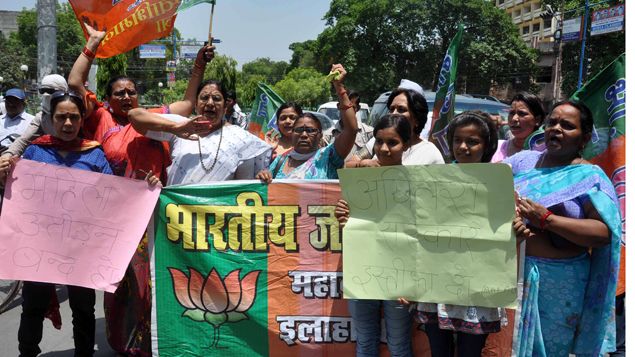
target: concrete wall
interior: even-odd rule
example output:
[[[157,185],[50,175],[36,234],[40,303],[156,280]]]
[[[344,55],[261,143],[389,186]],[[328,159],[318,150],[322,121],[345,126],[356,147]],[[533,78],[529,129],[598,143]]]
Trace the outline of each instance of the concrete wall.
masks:
[[[17,15],[21,12],[17,11],[10,11],[0,10],[0,32],[8,39],[9,34],[18,30]]]

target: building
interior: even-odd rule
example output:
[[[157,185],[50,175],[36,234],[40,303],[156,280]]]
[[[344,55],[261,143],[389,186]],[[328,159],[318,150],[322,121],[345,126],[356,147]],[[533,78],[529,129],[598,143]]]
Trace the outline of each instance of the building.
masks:
[[[10,11],[0,10],[0,33],[6,38],[8,38],[10,33],[17,32],[18,28],[17,17],[20,12],[18,11]]]
[[[545,10],[542,8],[540,0],[495,0],[498,8],[502,9],[511,16],[513,23],[518,27],[520,35],[527,45],[540,51],[540,55],[538,63],[540,70],[534,81],[542,87],[541,91],[538,95],[544,100],[546,104],[552,103],[556,94],[555,90],[559,89],[559,85],[554,87],[554,77],[558,75],[555,64],[557,64],[556,57],[558,51],[553,37],[557,24],[553,16],[547,15]]]

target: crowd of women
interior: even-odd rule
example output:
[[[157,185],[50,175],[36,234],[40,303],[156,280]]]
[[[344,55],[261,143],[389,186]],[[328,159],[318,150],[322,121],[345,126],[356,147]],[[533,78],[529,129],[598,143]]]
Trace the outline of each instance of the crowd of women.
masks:
[[[135,82],[124,75],[113,78],[106,86],[106,102],[102,103],[83,86],[104,33],[85,25],[90,36],[83,51],[78,57],[68,78],[69,91],[57,91],[50,96],[50,129],[34,130],[22,136],[31,146],[15,155],[32,160],[149,181],[150,185],[200,184],[226,180],[257,178],[269,184],[273,179],[337,179],[337,169],[402,165],[444,164],[443,157],[434,145],[420,136],[429,112],[423,93],[413,89],[395,88],[388,100],[389,112],[374,126],[371,158],[346,158],[353,147],[358,128],[353,104],[344,85],[347,70],[338,63],[331,68],[341,75],[332,81],[339,103],[343,130],[328,144],[323,144],[321,121],[295,103],[284,103],[276,112],[279,139],[271,145],[239,127],[225,122],[227,89],[217,80],[202,81],[206,64],[213,56],[213,45],[199,50],[183,100],[150,111],[139,107]],[[518,356],[566,356],[570,353],[597,356],[614,348],[613,312],[619,248],[620,220],[615,192],[603,171],[581,158],[581,151],[590,141],[593,119],[588,107],[574,101],[559,102],[548,115],[537,96],[521,92],[513,98],[508,122],[514,138],[498,142],[497,128],[487,113],[472,110],[459,114],[448,124],[447,139],[453,164],[503,162],[511,166],[518,190],[513,228],[519,242],[524,242],[526,259],[519,271],[525,282],[514,348]],[[349,310],[354,321],[358,356],[378,356],[382,313],[386,324],[388,348],[392,356],[412,356],[411,329],[413,319],[425,325],[432,356],[478,356],[498,341],[488,335],[512,330],[513,318],[505,309],[417,302],[401,299],[397,301],[349,300]],[[150,356],[150,294],[147,238],[140,237],[140,244],[115,294],[106,293],[104,304],[108,342],[114,350],[126,356]],[[18,335],[20,356],[39,355],[43,322],[55,293],[52,284],[24,283],[21,321]],[[76,356],[92,356],[95,336],[94,290],[69,286]],[[545,133],[545,151],[522,151],[526,137],[543,125]],[[350,215],[346,201],[339,201],[335,212],[343,225]],[[5,181],[15,160],[0,160],[0,180]]]

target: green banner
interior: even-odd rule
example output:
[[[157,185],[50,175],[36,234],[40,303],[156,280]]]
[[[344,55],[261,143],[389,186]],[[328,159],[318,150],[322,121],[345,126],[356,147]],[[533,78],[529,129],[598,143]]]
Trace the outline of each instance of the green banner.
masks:
[[[177,10],[177,12],[183,11],[193,6],[205,3],[210,4],[215,4],[215,0],[181,0],[181,4]]]
[[[510,167],[504,164],[462,164],[448,165],[406,166],[338,170],[343,194],[350,206],[350,218],[344,229],[344,297],[349,298],[394,300],[400,297],[413,301],[487,307],[515,307],[517,294],[516,260],[516,239],[511,226],[515,213],[513,179]]]
[[[432,122],[430,128],[430,140],[436,144],[446,158],[449,157],[450,149],[446,139],[446,129],[447,125],[454,116],[455,92],[455,85],[457,76],[458,60],[458,55],[464,29],[463,24],[459,24],[458,30],[451,42],[447,50],[441,66],[432,116]]]
[[[256,97],[252,107],[248,130],[253,134],[258,136],[262,139],[266,133],[273,129],[277,131],[277,129],[275,114],[277,110],[285,101],[270,87],[264,83],[258,83],[256,91]]]
[[[594,119],[594,130],[591,141],[591,145],[587,145],[584,152],[584,158],[590,159],[602,153],[608,149],[610,141],[619,137],[625,134],[625,121],[626,105],[625,94],[626,90],[625,59],[625,54],[622,54],[608,66],[599,73],[588,82],[579,90],[571,96],[571,99],[578,100],[585,104],[591,109]]]

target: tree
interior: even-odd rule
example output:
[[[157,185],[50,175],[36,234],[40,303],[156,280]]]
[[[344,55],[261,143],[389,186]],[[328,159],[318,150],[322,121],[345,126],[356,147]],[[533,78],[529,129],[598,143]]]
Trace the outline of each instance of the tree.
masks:
[[[316,40],[309,40],[302,42],[296,42],[289,45],[289,49],[293,52],[292,57],[290,64],[290,68],[292,69],[300,67],[312,67],[316,68],[318,67],[316,59],[317,44]]]
[[[273,61],[269,58],[258,58],[255,60],[243,64],[242,69],[243,75],[247,81],[252,76],[263,76],[266,83],[271,84],[275,83],[283,79],[289,66],[289,63],[282,61]]]
[[[97,97],[104,101],[106,94],[106,87],[111,78],[121,75],[126,75],[127,67],[128,67],[127,60],[128,55],[124,53],[116,56],[104,59],[97,60],[98,68],[96,76],[97,84]]]
[[[204,79],[212,79],[220,82],[226,90],[236,90],[237,78],[237,61],[233,58],[229,56],[216,54],[213,60],[207,64]]]
[[[285,78],[274,85],[274,90],[283,98],[288,101],[295,101],[304,108],[315,108],[322,103],[329,100],[329,93],[330,83],[326,81],[325,75],[311,68],[296,68],[288,73]]]
[[[583,80],[589,80],[601,70],[613,61],[621,54],[625,52],[625,31],[615,32],[594,36],[590,36],[591,11],[589,17],[587,26],[585,56],[587,62],[583,69],[584,73]],[[564,43],[562,54],[562,76],[563,80],[561,85],[562,93],[567,97],[573,94],[577,88],[581,47],[581,41]],[[566,11],[565,19],[574,18],[584,15],[584,0],[543,0],[543,5],[549,5],[560,11]],[[623,4],[625,1],[611,1],[599,5],[594,8],[596,10],[601,8],[614,6],[618,4]],[[560,7],[564,4],[563,8]]]
[[[461,21],[466,28],[459,56],[459,74],[463,79],[466,89],[471,92],[487,92],[492,81],[505,81],[519,75],[523,76],[528,84],[536,54],[523,43],[510,17],[490,1],[474,0],[333,0],[325,16],[327,28],[318,36],[315,53],[321,66],[320,71],[327,70],[333,62],[343,63],[349,73],[347,80],[349,87],[357,89],[363,96],[373,98],[382,92],[394,87],[402,77],[421,83],[426,88],[434,88],[444,54]],[[302,57],[308,45],[296,47],[298,57]]]

